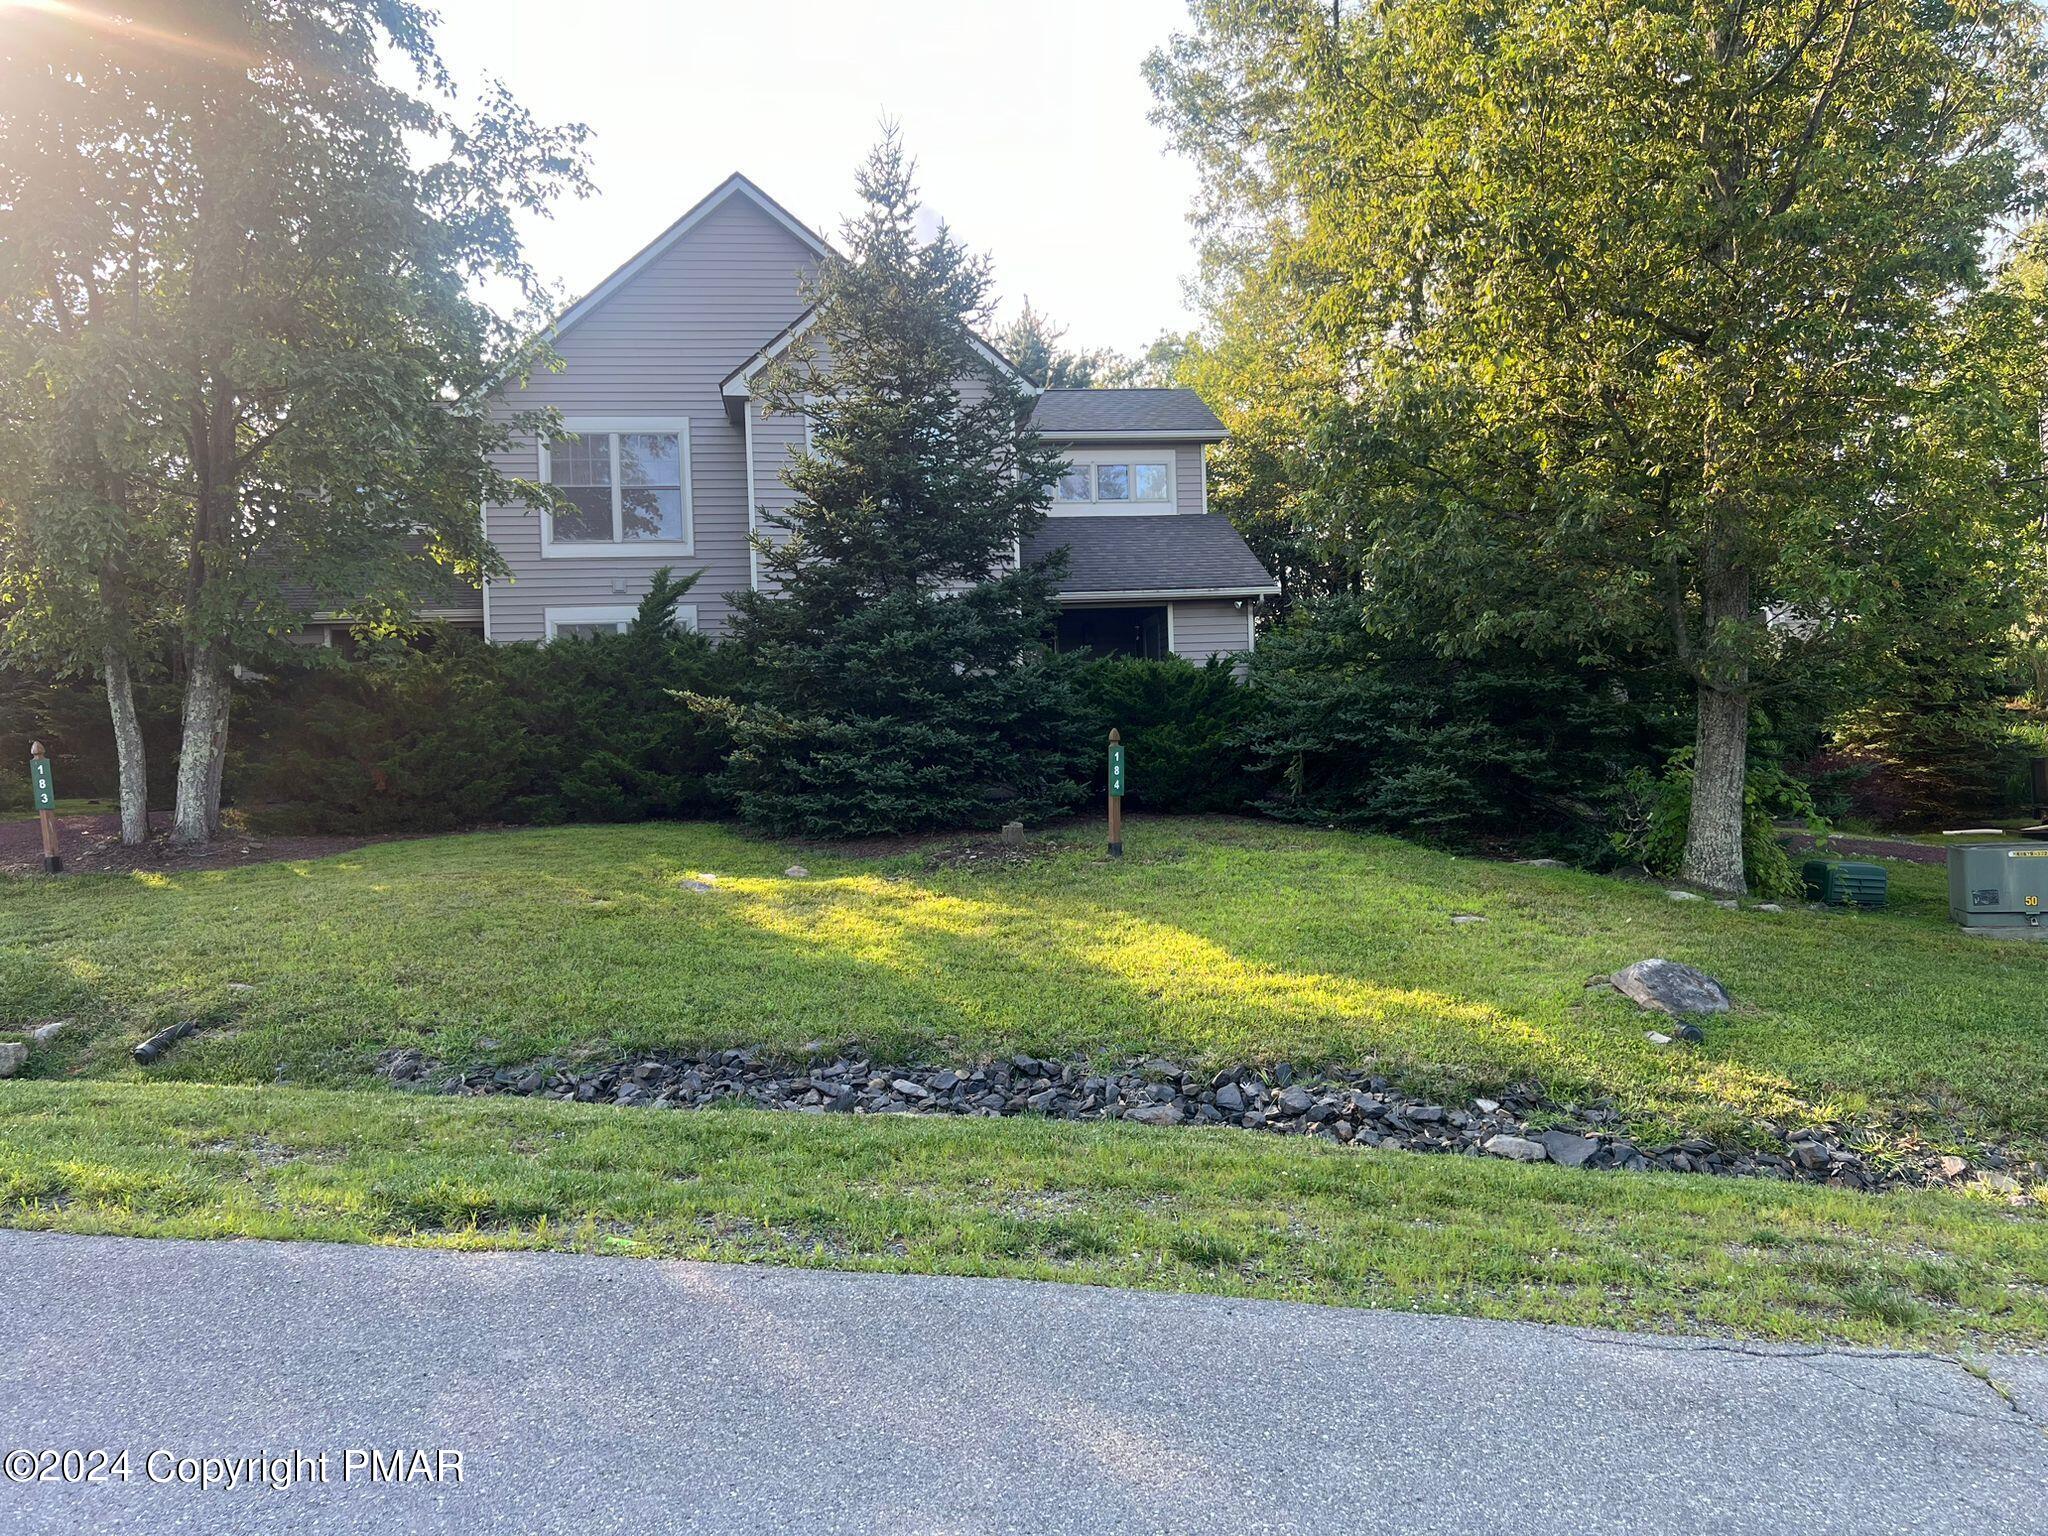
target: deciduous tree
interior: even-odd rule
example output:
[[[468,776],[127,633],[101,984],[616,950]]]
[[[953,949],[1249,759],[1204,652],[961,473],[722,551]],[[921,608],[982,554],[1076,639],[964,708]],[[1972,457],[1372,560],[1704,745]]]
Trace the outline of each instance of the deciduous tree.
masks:
[[[532,306],[542,290],[521,252],[512,216],[585,187],[580,128],[546,128],[498,88],[466,124],[444,106],[452,85],[433,47],[431,13],[407,0],[131,0],[0,12],[0,374],[27,429],[5,469],[8,626],[41,636],[19,643],[75,665],[97,656],[120,720],[120,674],[160,634],[184,683],[175,835],[203,840],[215,830],[234,668],[270,656],[299,620],[283,589],[297,582],[375,622],[396,622],[451,569],[474,576],[495,565],[476,510],[486,499],[549,502],[549,491],[499,475],[488,455],[537,420],[492,418],[488,393],[538,356],[532,316],[502,318],[478,297],[483,284],[505,281]]]
[[[1383,0],[1335,7],[1312,0],[1198,0],[1195,29],[1151,62],[1162,118],[1203,165],[1222,318],[1246,302],[1278,314],[1273,330],[1299,349],[1293,467],[1316,488],[1385,604],[1405,589],[1453,599],[1448,647],[1513,640],[1569,655],[1656,644],[1692,684],[1697,704],[1696,779],[1683,873],[1722,891],[1744,885],[1741,815],[1750,712],[1759,696],[1876,649],[1916,614],[1899,573],[1926,551],[1961,548],[2013,506],[1997,456],[1950,452],[1968,436],[1928,423],[1979,406],[1950,347],[1955,309],[1988,279],[1996,231],[2037,202],[2043,66],[2040,13],[2020,0],[1641,0],[1562,6],[1530,0]]]

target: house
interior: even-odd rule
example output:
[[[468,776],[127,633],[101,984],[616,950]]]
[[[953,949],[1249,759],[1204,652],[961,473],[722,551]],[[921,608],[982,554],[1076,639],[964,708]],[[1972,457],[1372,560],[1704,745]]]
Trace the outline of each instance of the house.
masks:
[[[749,383],[809,323],[800,283],[826,250],[825,242],[744,177],[734,174],[558,319],[554,345],[564,365],[506,393],[507,410],[556,407],[572,439],[517,444],[500,459],[501,470],[555,484],[576,510],[549,516],[519,504],[484,508],[485,529],[510,571],[433,615],[496,642],[534,641],[625,626],[659,567],[702,572],[677,620],[710,634],[723,628],[731,595],[762,580],[750,535],[764,530],[759,516],[793,501],[780,470],[803,441],[803,421],[765,411]],[[1280,590],[1225,518],[1207,512],[1206,450],[1227,431],[1193,391],[1165,388],[1035,391],[1034,425],[1068,455],[1043,528],[1020,553],[1032,561],[1063,545],[1069,551],[1057,640],[1062,647],[1201,661],[1252,647],[1255,602]],[[346,617],[332,609],[314,613],[309,639],[345,635]],[[984,361],[1029,388],[1004,359],[977,339]]]

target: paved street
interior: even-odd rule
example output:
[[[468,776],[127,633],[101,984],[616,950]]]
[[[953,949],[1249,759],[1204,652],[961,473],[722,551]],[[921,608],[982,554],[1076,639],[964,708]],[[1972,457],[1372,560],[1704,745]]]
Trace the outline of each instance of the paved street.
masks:
[[[451,1531],[1220,1532],[1389,1529],[1404,1532],[2011,1532],[2048,1530],[2048,1362],[2033,1358],[1989,1362],[2015,1401],[1946,1360],[1605,1336],[1519,1325],[1045,1285],[531,1255],[472,1255],[304,1244],[140,1241],[0,1232],[0,1284],[9,1300],[8,1347],[0,1364],[0,1447],[128,1451],[129,1482],[0,1484],[0,1529],[10,1533]],[[179,1482],[237,1457],[294,1450],[331,1456],[327,1480],[202,1490]],[[349,1448],[411,1455],[342,1475]]]

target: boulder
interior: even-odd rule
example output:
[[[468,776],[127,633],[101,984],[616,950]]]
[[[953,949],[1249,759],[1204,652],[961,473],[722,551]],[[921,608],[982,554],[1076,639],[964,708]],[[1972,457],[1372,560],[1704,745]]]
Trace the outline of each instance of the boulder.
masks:
[[[1612,974],[1610,981],[1616,989],[1642,1007],[1679,1017],[1727,1012],[1731,1003],[1725,988],[1715,978],[1691,966],[1652,957],[1634,963]]]
[[[1546,1160],[1549,1154],[1545,1146],[1540,1142],[1523,1137],[1506,1134],[1496,1134],[1483,1143],[1483,1150],[1491,1155],[1522,1162],[1532,1162]]]
[[[1175,1102],[1146,1104],[1126,1111],[1125,1118],[1142,1124],[1158,1126],[1172,1126],[1181,1124],[1185,1116],[1182,1110]]]
[[[806,879],[810,873],[806,867],[799,865],[791,865],[785,869],[784,874],[787,879]]]
[[[12,1077],[26,1064],[29,1052],[27,1044],[15,1041],[0,1042],[0,1078]]]
[[[1538,1138],[1551,1161],[1567,1167],[1578,1167],[1585,1163],[1599,1148],[1599,1141],[1563,1130],[1553,1129],[1542,1133]]]
[[[37,1045],[46,1045],[73,1022],[70,1018],[47,1022],[28,1031],[28,1038],[31,1043]]]

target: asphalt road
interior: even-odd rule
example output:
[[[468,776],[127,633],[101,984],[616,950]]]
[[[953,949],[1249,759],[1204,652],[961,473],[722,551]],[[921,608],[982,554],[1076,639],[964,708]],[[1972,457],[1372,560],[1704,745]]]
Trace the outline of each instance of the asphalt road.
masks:
[[[0,1463],[17,1476],[20,1449],[128,1451],[129,1481],[0,1483],[0,1532],[512,1532],[1296,1532],[1853,1532],[2048,1532],[2048,1360],[1986,1361],[2012,1400],[1949,1360],[1601,1335],[1512,1324],[998,1281],[830,1273],[547,1255],[468,1254],[300,1244],[148,1241],[0,1232],[7,1347],[0,1354]],[[199,1488],[179,1479],[225,1475],[233,1457],[307,1453],[293,1485]],[[346,1455],[372,1448],[410,1454],[374,1470]]]

